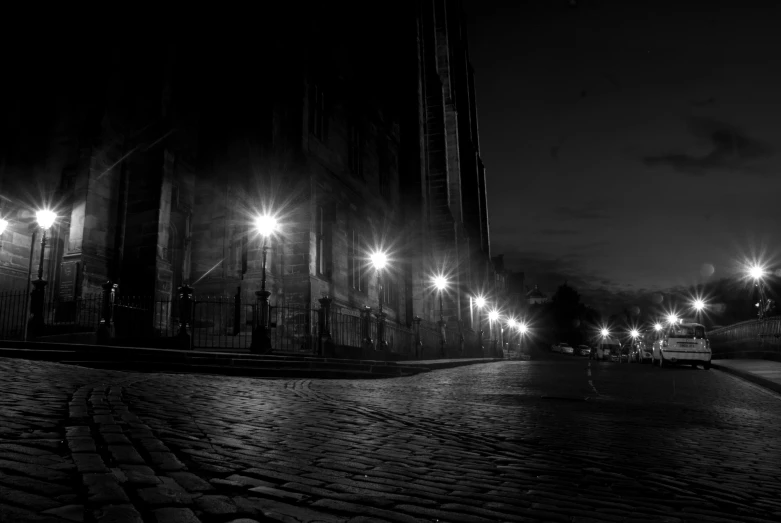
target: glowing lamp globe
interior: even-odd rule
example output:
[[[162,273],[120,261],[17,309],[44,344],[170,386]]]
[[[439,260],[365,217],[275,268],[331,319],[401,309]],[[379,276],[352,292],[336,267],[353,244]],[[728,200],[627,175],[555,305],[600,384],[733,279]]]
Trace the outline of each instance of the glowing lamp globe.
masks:
[[[694,301],[693,305],[696,310],[701,311],[703,308],[704,310],[705,305],[704,301],[700,299],[698,299]]]
[[[494,310],[489,313],[489,319],[492,321],[496,321],[499,319],[499,315],[498,311]]]
[[[53,211],[47,210],[40,210],[36,212],[36,220],[38,224],[42,229],[47,230],[53,225],[57,217]]]
[[[520,323],[518,328],[521,334],[525,334],[527,332],[528,328],[526,324],[522,323]]]
[[[2,234],[4,232],[8,225],[8,222],[4,219],[0,219],[0,234]]]
[[[660,323],[656,323],[654,326],[654,328],[657,332],[658,331],[662,330],[662,325]]]
[[[630,333],[632,337],[635,338],[639,336],[639,334],[638,330],[634,329]]]
[[[372,265],[377,269],[383,269],[387,264],[387,255],[383,252],[377,251],[372,253],[370,257]]]
[[[517,323],[516,320],[511,318],[511,319],[508,320],[508,326],[511,328],[516,327]]]
[[[481,297],[477,297],[475,300],[475,303],[478,308],[481,308],[485,306],[486,302],[485,298]]]
[[[262,215],[255,218],[255,226],[258,233],[265,237],[267,237],[274,233],[277,229],[277,221],[274,217],[267,215]]]
[[[759,279],[763,277],[765,274],[765,272],[763,268],[755,265],[750,268],[749,271],[750,276],[755,279]]]
[[[436,276],[434,279],[434,283],[435,287],[439,290],[444,290],[447,286],[447,281],[444,277],[440,275],[441,276]]]
[[[601,334],[604,338],[605,337],[609,336],[609,332],[608,329],[604,328],[602,329],[601,330]]]

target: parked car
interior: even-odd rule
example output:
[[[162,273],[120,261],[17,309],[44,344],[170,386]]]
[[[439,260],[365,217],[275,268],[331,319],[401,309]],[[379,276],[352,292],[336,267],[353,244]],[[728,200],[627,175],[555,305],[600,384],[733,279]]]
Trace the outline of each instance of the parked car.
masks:
[[[577,350],[577,354],[581,356],[590,356],[592,350],[589,346],[585,345],[578,345]]]
[[[712,354],[709,341],[706,334],[705,327],[698,323],[689,322],[685,323],[679,323],[666,327],[658,339],[653,342],[653,362],[662,367],[672,364],[688,364],[694,367],[702,365],[705,370],[710,370]]]
[[[605,361],[618,361],[621,347],[620,343],[617,339],[609,337],[605,337],[600,339],[597,345],[596,355],[595,359]]]
[[[619,362],[622,363],[629,363],[630,361],[630,346],[626,345],[622,347],[621,348],[619,354]]]
[[[574,350],[568,343],[564,342],[559,342],[561,343],[555,344],[551,347],[553,352],[563,353],[567,353],[571,354],[575,351]]]
[[[551,347],[552,352],[561,352],[560,344],[556,343],[558,344],[553,344]]]

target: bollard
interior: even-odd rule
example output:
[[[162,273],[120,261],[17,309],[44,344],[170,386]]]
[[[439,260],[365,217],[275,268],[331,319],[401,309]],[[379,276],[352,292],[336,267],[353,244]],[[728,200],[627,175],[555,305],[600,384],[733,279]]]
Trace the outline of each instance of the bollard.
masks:
[[[179,307],[179,324],[180,328],[177,336],[178,340],[178,344],[181,349],[192,349],[191,341],[193,341],[187,331],[187,325],[192,323],[193,289],[186,284],[178,287]]]
[[[318,312],[319,334],[318,352],[321,357],[333,357],[335,352],[335,348],[330,330],[330,309],[333,299],[326,295],[318,300],[321,306]]]

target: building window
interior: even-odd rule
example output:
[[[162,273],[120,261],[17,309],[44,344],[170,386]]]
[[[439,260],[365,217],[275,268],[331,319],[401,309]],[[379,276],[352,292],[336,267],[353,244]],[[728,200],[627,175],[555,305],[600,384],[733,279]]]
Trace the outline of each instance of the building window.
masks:
[[[389,274],[384,274],[382,280],[382,294],[383,304],[384,304],[393,309],[398,311],[399,296],[397,283]]]
[[[316,257],[317,275],[322,277],[331,278],[331,262],[330,231],[331,231],[329,217],[324,206],[318,206],[316,213]]]
[[[348,157],[349,167],[353,175],[359,176],[363,176],[363,138],[359,122],[353,121],[350,126],[349,130],[348,151]]]
[[[363,243],[363,237],[359,231],[354,229],[348,232],[348,270],[349,284],[352,289],[362,292],[366,292],[367,288],[367,273],[364,266],[363,259],[361,255]]]
[[[327,120],[325,96],[320,85],[316,83],[312,85],[311,90],[309,113],[309,124],[311,134],[320,140],[325,142],[327,135]]]

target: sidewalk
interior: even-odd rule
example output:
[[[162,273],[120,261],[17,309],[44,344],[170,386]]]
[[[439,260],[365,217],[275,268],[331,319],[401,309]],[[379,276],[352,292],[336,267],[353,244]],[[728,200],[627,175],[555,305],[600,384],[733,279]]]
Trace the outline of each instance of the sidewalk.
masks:
[[[713,368],[721,370],[740,377],[746,380],[781,394],[781,362],[769,360],[751,359],[717,359],[712,361]]]
[[[144,372],[198,373],[248,377],[283,378],[367,379],[409,376],[434,370],[501,361],[495,358],[478,358],[392,361],[380,360],[355,360],[320,357],[309,354],[257,354],[144,348],[57,343],[19,342],[4,342],[0,343],[0,357],[56,362],[97,369]]]

